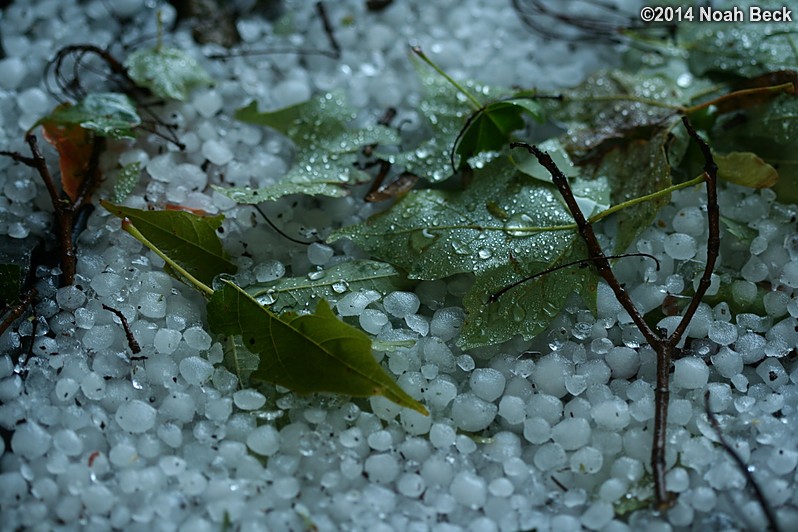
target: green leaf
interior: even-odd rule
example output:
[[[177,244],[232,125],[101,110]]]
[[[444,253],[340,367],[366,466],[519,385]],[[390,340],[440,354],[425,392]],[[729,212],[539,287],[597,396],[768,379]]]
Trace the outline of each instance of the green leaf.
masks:
[[[224,218],[221,214],[214,216],[201,216],[183,211],[149,211],[115,205],[106,201],[101,201],[102,205],[117,217],[129,220],[151,243],[198,280],[208,286],[212,284],[213,278],[222,273],[235,273],[237,267],[228,260],[216,231],[220,226]]]
[[[52,122],[58,124],[76,124],[99,135],[114,138],[136,138],[133,129],[142,123],[134,103],[128,96],[118,93],[90,93],[82,100],[73,106],[60,106],[48,116],[42,119],[38,123]]]
[[[732,183],[752,188],[766,188],[771,187],[777,183],[779,176],[778,172],[770,165],[753,153],[749,152],[733,152],[723,155],[714,154],[714,159],[718,167],[718,177]]]
[[[713,149],[722,152],[746,151],[754,153],[765,162],[777,170],[779,178],[773,189],[781,203],[798,203],[798,96],[785,94],[764,105],[751,108],[719,121],[710,134]]]
[[[606,177],[610,185],[612,204],[616,205],[657,192],[671,186],[671,167],[666,153],[669,140],[669,126],[661,129],[649,140],[640,139],[615,147],[603,158],[600,165],[592,171],[593,175]],[[655,199],[627,207],[612,215],[616,218],[617,232],[612,254],[624,253],[642,231],[652,223],[659,209],[670,201],[670,193]]]
[[[229,336],[224,340],[223,355],[223,363],[226,368],[237,377],[242,387],[249,387],[251,374],[258,369],[259,361],[258,356],[247,349],[242,343],[240,336]]]
[[[398,135],[391,129],[377,125],[354,129],[349,124],[356,117],[340,93],[328,93],[312,100],[272,112],[257,112],[257,105],[253,103],[237,111],[236,118],[247,122],[270,127],[289,137],[296,146],[297,157],[289,171],[280,182],[258,189],[244,188],[216,189],[239,203],[254,204],[292,194],[322,195],[336,197],[348,195],[349,191],[347,187],[371,180],[371,176],[356,167],[359,153],[364,146],[375,144],[399,144]]]
[[[678,24],[677,39],[680,46],[687,51],[691,70],[697,75],[716,74],[749,77],[770,71],[793,69],[798,61],[798,34],[792,22],[762,22],[743,24],[730,24],[726,22],[706,22],[699,24]],[[714,6],[717,10],[739,8],[747,14],[750,6],[778,9],[785,5],[781,0],[732,1],[727,0]]]
[[[542,114],[540,106],[530,99],[509,99],[491,103],[471,115],[459,134],[453,150],[460,158],[459,163],[454,163],[458,168],[471,157],[482,152],[500,150],[510,142],[510,134],[514,131],[524,127],[523,113],[528,113],[538,121],[542,121]]]
[[[333,266],[324,270],[312,272],[306,276],[280,279],[272,282],[252,284],[245,288],[246,292],[259,301],[262,305],[269,306],[272,311],[281,312],[285,310],[304,311],[312,311],[319,300],[325,299],[332,304],[349,292],[360,290],[375,290],[383,295],[400,288],[406,284],[397,270],[391,265],[374,261],[362,260],[354,260]]]
[[[376,155],[407,171],[422,177],[432,182],[442,182],[453,175],[451,156],[454,145],[473,110],[464,95],[430,67],[418,61],[414,61],[422,86],[423,98],[419,105],[420,114],[427,122],[428,138],[412,149],[398,153],[378,149]],[[462,84],[473,93],[488,98],[496,99],[509,96],[509,92],[468,81]]]
[[[7,305],[14,305],[19,299],[21,289],[22,269],[19,264],[0,264],[0,307]]]
[[[137,160],[124,166],[119,170],[113,188],[113,203],[120,203],[124,201],[135,188],[139,181],[141,173],[141,165]]]
[[[190,90],[196,87],[209,85],[214,82],[207,73],[195,59],[178,49],[162,47],[138,50],[129,55],[124,64],[131,79],[140,86],[148,89],[158,97],[182,101],[186,99]]]
[[[369,338],[361,331],[339,320],[324,299],[318,302],[315,314],[301,315],[290,313],[276,316],[237,286],[225,279],[223,287],[215,291],[208,304],[208,319],[211,330],[219,334],[240,335],[246,347],[260,356],[260,364],[251,377],[283,386],[300,393],[328,392],[360,397],[380,395],[403,406],[428,415],[426,408],[401,389],[374,359]]]
[[[368,251],[372,256],[406,270],[411,278],[438,279],[459,273],[474,272],[477,281],[465,297],[467,317],[460,341],[464,348],[503,342],[518,334],[530,339],[544,329],[551,317],[552,305],[557,312],[570,294],[586,285],[580,276],[555,276],[549,300],[526,295],[527,285],[523,284],[501,297],[498,302],[488,302],[488,296],[515,281],[553,266],[568,257],[579,256],[571,251],[577,238],[572,219],[554,186],[537,181],[517,172],[507,160],[498,159],[476,171],[472,185],[468,189],[455,191],[435,190],[412,191],[387,212],[378,214],[361,224],[344,228],[334,233],[331,240],[347,237]],[[525,319],[506,322],[504,308],[511,309],[517,304]],[[540,282],[547,283],[553,277],[545,274]],[[582,270],[586,276],[596,275],[590,270]],[[541,292],[536,285],[530,290]],[[554,230],[552,226],[566,226]]]

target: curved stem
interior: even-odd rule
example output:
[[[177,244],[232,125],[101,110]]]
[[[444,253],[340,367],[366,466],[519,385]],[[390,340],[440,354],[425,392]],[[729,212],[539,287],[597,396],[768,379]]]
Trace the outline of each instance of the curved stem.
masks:
[[[432,68],[467,98],[471,106],[477,111],[481,110],[484,106],[478,99],[460,84],[452,78],[429,58],[425,54],[420,47],[415,46],[410,49],[428,65]]]

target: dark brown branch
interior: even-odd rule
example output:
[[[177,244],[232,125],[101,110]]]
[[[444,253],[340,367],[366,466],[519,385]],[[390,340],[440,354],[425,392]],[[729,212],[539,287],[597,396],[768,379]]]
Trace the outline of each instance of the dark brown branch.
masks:
[[[133,334],[125,317],[119,310],[103,304],[102,308],[116,315],[120,320],[126,336],[129,347],[134,355],[140,352],[141,349]]]
[[[323,2],[319,1],[315,6],[322,23],[324,31],[329,42],[330,46],[335,54],[335,58],[339,58],[341,53],[341,48],[335,37],[333,27],[327,14],[326,8]]]
[[[647,324],[628,294],[614,275],[608,259],[604,254],[593,230],[592,225],[588,223],[580,209],[565,175],[560,170],[548,154],[531,145],[524,143],[515,142],[510,144],[511,148],[520,147],[525,148],[536,157],[540,164],[549,171],[569,210],[574,218],[578,232],[587,245],[589,258],[597,269],[599,274],[611,288],[618,300],[648,341],[652,346],[660,342],[661,338]]]
[[[665,485],[666,465],[667,421],[669,397],[669,383],[671,362],[677,346],[688,327],[706,291],[711,283],[711,276],[719,254],[719,212],[717,192],[717,167],[708,146],[696,132],[688,118],[684,116],[682,120],[691,138],[696,141],[705,159],[704,174],[707,187],[707,205],[709,232],[707,247],[707,262],[698,286],[682,318],[674,331],[666,337],[659,331],[652,331],[612,271],[608,259],[604,254],[592,228],[580,210],[567,180],[548,154],[526,143],[513,143],[510,147],[524,147],[537,158],[540,164],[549,171],[569,210],[574,218],[580,235],[586,243],[590,260],[613,291],[617,299],[657,354],[654,430],[651,459],[656,505],[659,510],[666,510],[673,501]]]
[[[19,302],[19,303],[10,309],[6,317],[0,324],[0,336],[2,336],[7,329],[19,318],[21,317],[25,310],[31,303],[37,292],[35,288],[31,288],[25,295]]]
[[[710,395],[709,391],[706,391],[704,396],[705,404],[705,411],[707,418],[714,430],[720,444],[726,452],[736,464],[754,493],[755,498],[759,503],[763,511],[768,522],[768,529],[775,532],[781,531],[772,508],[768,503],[758,483],[749,469],[747,465],[739,454],[727,441],[722,433],[721,428],[714,414],[711,412],[709,403]]]

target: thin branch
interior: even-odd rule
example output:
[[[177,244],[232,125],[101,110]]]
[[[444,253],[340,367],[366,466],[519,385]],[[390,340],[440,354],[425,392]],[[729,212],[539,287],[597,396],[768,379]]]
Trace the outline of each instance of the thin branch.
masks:
[[[653,332],[612,271],[609,262],[597,240],[590,221],[586,220],[579,207],[566,178],[548,154],[526,143],[512,143],[511,147],[523,147],[535,156],[540,164],[549,171],[577,225],[577,229],[587,246],[590,260],[613,291],[618,301],[657,354],[654,429],[651,460],[657,509],[666,510],[674,502],[665,485],[666,465],[667,423],[669,396],[669,384],[671,361],[679,343],[694,316],[703,297],[711,283],[711,276],[718,258],[720,241],[718,200],[717,193],[717,167],[708,146],[694,129],[686,115],[681,118],[690,136],[699,146],[705,161],[703,178],[707,187],[707,205],[709,234],[707,244],[707,259],[704,271],[690,303],[675,330],[666,337],[662,331]]]
[[[10,309],[5,319],[0,324],[0,336],[2,336],[7,329],[19,318],[21,317],[25,310],[31,303],[37,292],[35,288],[31,288],[25,295],[19,302],[19,303]]]
[[[733,460],[736,464],[754,493],[755,498],[759,503],[763,511],[768,522],[768,529],[775,532],[779,532],[780,528],[772,508],[768,503],[762,490],[749,468],[737,451],[729,444],[722,433],[721,428],[716,418],[710,409],[709,401],[710,397],[710,392],[706,391],[704,396],[705,406],[705,413],[721,445],[726,452]]]
[[[645,337],[649,344],[653,346],[661,340],[658,334],[652,331],[627,293],[613,273],[608,258],[604,254],[593,230],[592,225],[588,223],[580,209],[568,182],[565,176],[547,153],[543,152],[535,146],[520,142],[514,142],[510,144],[511,148],[523,147],[536,157],[541,165],[548,170],[552,177],[553,182],[560,192],[577,225],[577,230],[587,246],[589,257],[601,276],[612,289],[616,297]]]
[[[320,242],[319,240],[307,241],[300,240],[293,237],[287,234],[276,225],[263,211],[258,205],[254,205],[255,209],[259,212],[266,222],[279,234],[290,241],[298,244],[305,245],[309,245],[316,242]]]
[[[331,47],[335,54],[335,58],[339,58],[341,53],[341,48],[335,37],[333,27],[328,17],[325,5],[322,1],[318,1],[315,6],[322,23],[324,31]]]
[[[140,352],[141,349],[132,332],[125,316],[119,310],[103,304],[102,308],[116,315],[120,320],[126,336],[129,347],[134,355]]]

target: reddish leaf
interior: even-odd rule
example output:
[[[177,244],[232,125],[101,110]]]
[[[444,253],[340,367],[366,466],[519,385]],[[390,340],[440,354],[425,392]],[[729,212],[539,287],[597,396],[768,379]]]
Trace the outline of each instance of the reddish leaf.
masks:
[[[59,163],[61,174],[61,184],[64,191],[73,202],[77,199],[81,185],[86,175],[92,152],[93,133],[75,124],[58,124],[48,121],[42,121],[44,138],[55,147],[59,154]]]

